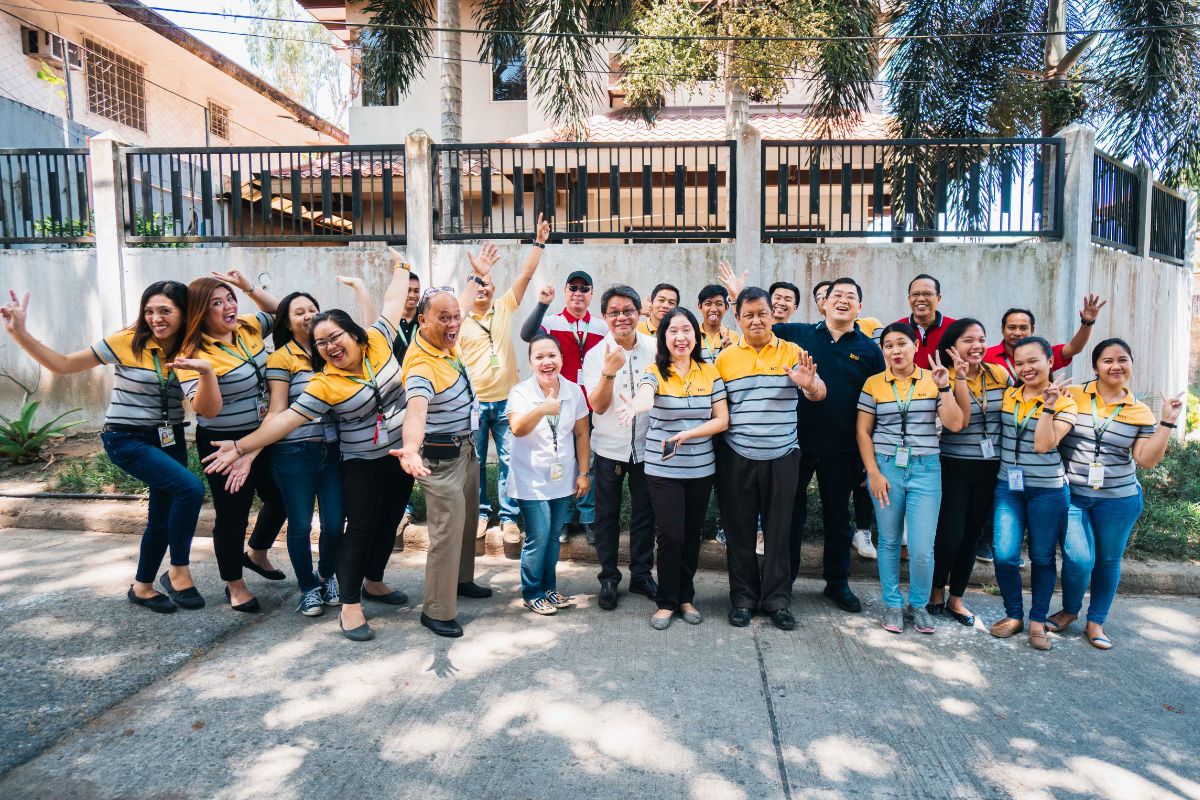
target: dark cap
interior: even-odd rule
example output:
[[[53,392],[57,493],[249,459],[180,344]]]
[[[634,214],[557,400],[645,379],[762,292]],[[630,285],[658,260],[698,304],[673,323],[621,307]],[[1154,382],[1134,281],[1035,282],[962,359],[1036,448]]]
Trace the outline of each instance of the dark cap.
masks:
[[[590,275],[584,271],[581,270],[577,270],[570,273],[566,279],[565,284],[569,284],[578,279],[584,281],[589,286],[593,286],[594,284]]]

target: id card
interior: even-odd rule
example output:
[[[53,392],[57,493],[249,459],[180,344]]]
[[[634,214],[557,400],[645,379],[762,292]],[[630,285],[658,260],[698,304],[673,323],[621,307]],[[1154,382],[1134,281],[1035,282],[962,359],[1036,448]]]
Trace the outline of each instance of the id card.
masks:
[[[909,464],[911,453],[911,448],[906,446],[901,447],[897,447],[895,455],[895,465],[899,468],[906,468]]]
[[[562,479],[564,475],[564,466],[560,463],[552,463],[550,467],[550,481],[558,481]]]
[[[324,427],[323,434],[323,441],[328,444],[339,442],[339,433],[336,427],[328,425]]]
[[[995,450],[993,440],[985,438],[981,440],[980,445],[982,457],[985,459],[991,459],[995,458]]]
[[[1104,479],[1104,465],[1098,462],[1094,462],[1089,465],[1088,478],[1089,485],[1093,489],[1098,490],[1103,487]]]
[[[262,421],[267,415],[269,408],[269,402],[267,398],[260,396],[257,402],[257,411],[259,420]]]
[[[472,404],[470,414],[470,428],[472,432],[479,431],[481,419],[481,408],[478,401],[473,401]]]
[[[1010,468],[1008,472],[1008,487],[1010,491],[1024,491],[1024,482],[1023,469],[1017,468]]]
[[[377,415],[375,429],[374,442],[379,445],[385,446],[389,444],[388,430],[384,423],[383,415]]]
[[[490,355],[489,364],[490,368],[494,370],[499,370],[501,365],[500,360],[498,354],[494,353]]]
[[[173,446],[176,442],[174,429],[170,426],[162,426],[157,429],[161,447],[165,448]]]

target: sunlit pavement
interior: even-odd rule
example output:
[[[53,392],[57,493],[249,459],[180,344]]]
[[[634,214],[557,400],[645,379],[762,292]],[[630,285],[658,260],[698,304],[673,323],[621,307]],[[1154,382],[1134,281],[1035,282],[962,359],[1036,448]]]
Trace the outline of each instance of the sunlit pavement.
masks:
[[[560,565],[560,590],[577,595],[578,606],[543,619],[520,607],[517,561],[480,559],[479,580],[498,589],[496,598],[459,604],[465,638],[443,641],[418,625],[419,607],[366,607],[378,638],[362,645],[341,638],[333,612],[314,620],[295,614],[295,584],[250,579],[267,612],[258,618],[235,613],[223,602],[208,539],[195,542],[194,572],[209,607],[162,617],[130,606],[123,597],[136,558],[136,541],[121,536],[3,530],[0,534],[0,771],[0,798],[667,798],[1017,797],[1200,798],[1200,599],[1120,596],[1106,629],[1117,646],[1107,654],[1087,646],[1078,623],[1046,653],[1034,652],[1021,637],[995,641],[981,625],[1002,615],[999,598],[975,592],[967,600],[982,620],[974,631],[945,620],[933,636],[888,634],[880,628],[877,584],[854,584],[868,606],[864,615],[845,615],[819,596],[820,582],[802,581],[792,605],[800,627],[785,634],[758,617],[749,630],[727,626],[724,575],[705,572],[697,584],[704,625],[650,629],[651,602],[626,593],[613,613],[595,607],[594,565]],[[424,554],[394,557],[388,580],[419,600]],[[281,545],[275,564],[292,573]]]

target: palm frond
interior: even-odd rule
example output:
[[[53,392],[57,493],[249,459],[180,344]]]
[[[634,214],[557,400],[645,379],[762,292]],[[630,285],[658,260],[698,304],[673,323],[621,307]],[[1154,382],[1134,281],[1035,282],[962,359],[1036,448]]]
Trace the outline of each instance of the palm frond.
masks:
[[[524,29],[530,3],[526,0],[481,0],[474,14],[476,27],[486,32],[481,38],[479,50],[479,58],[482,63],[493,63],[510,61],[524,55],[525,41],[523,36],[512,34],[507,31],[520,31]]]
[[[829,40],[819,43],[814,63],[818,78],[814,88],[814,111],[821,121],[819,135],[823,137],[847,133],[857,126],[873,95],[874,83],[879,67],[878,49],[874,42],[866,39],[844,40]],[[881,14],[876,0],[825,0],[819,6],[827,18],[828,36],[833,37],[866,37],[875,33]]]
[[[434,0],[370,0],[363,10],[373,23],[362,29],[358,40],[362,50],[361,66],[363,99],[369,105],[396,104],[414,80],[422,74],[422,67],[433,52],[434,36],[429,29],[437,21]]]

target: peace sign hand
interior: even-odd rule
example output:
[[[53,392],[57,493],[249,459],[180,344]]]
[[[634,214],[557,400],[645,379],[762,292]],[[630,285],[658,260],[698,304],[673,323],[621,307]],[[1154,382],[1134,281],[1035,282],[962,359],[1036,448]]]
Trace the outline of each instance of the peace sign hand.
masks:
[[[968,362],[959,353],[955,347],[951,346],[946,350],[953,362],[953,367],[956,379],[961,380],[966,380],[968,376],[969,368]]]
[[[950,382],[950,375],[949,370],[941,361],[940,351],[934,351],[931,357],[931,376],[935,384],[939,389],[948,387]]]
[[[30,293],[26,292],[22,299],[18,299],[16,292],[10,288],[9,293],[11,300],[8,304],[0,306],[0,316],[3,320],[4,327],[11,334],[19,334],[24,332],[26,316],[29,305]]]
[[[731,300],[734,302],[748,281],[749,272],[745,270],[739,278],[734,272],[729,262],[722,261],[718,263],[719,277],[719,282],[729,291]]]
[[[1177,421],[1184,409],[1186,392],[1182,392],[1178,395],[1173,397],[1169,397],[1160,390],[1159,393],[1162,400],[1162,409],[1161,422],[1169,424],[1173,424]]]
[[[1062,394],[1062,390],[1073,382],[1073,378],[1065,377],[1057,381],[1052,380],[1047,386],[1043,393],[1044,402],[1046,407],[1053,410]]]
[[[1090,324],[1095,322],[1101,309],[1107,304],[1107,300],[1101,300],[1100,296],[1093,293],[1088,293],[1084,299],[1084,305],[1080,312],[1081,320]]]
[[[494,266],[500,259],[499,252],[493,243],[489,242],[483,245],[479,254],[477,255],[468,252],[467,257],[474,273],[482,277],[486,277],[491,271]]]
[[[535,241],[544,245],[548,240],[551,232],[551,227],[549,221],[544,219],[542,214],[539,212],[536,228]]]

